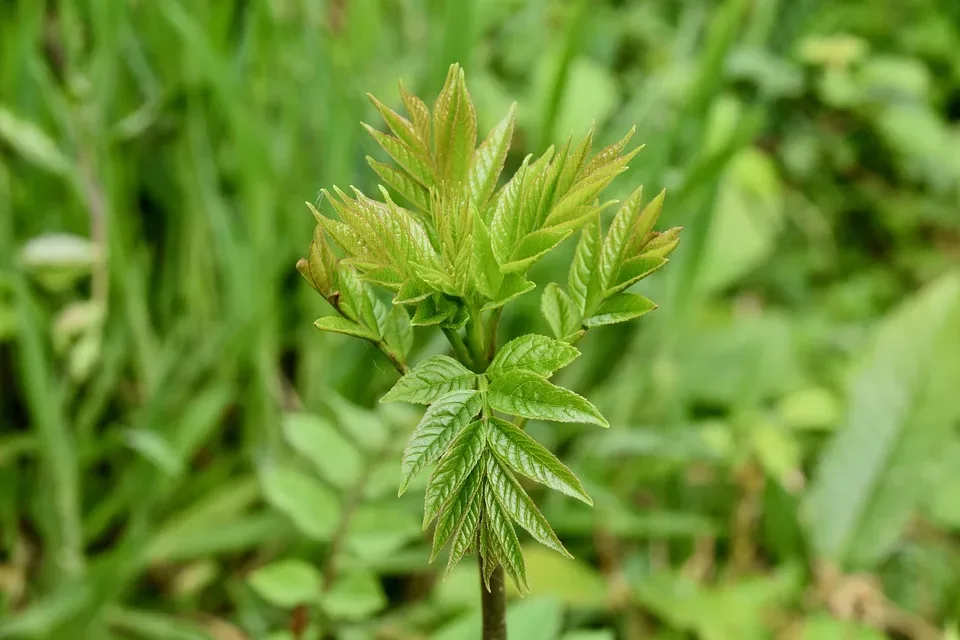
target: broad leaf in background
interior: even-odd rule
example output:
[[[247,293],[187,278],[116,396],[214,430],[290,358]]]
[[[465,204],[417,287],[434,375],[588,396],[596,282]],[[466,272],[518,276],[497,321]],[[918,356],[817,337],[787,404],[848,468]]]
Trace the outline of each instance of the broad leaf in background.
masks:
[[[260,480],[264,496],[268,503],[289,518],[301,533],[316,540],[328,540],[335,529],[341,515],[341,506],[335,492],[311,476],[291,466],[271,466],[260,471]]]
[[[845,425],[837,432],[822,458],[805,504],[811,542],[818,555],[852,568],[872,567],[889,553],[911,516],[932,491],[937,461],[946,449],[960,414],[957,391],[960,387],[960,275],[955,272],[942,276],[883,320],[852,382]]]
[[[278,607],[289,608],[302,604],[314,604],[320,599],[323,581],[317,569],[305,561],[290,559],[278,561],[255,570],[247,579],[251,588],[265,600]]]

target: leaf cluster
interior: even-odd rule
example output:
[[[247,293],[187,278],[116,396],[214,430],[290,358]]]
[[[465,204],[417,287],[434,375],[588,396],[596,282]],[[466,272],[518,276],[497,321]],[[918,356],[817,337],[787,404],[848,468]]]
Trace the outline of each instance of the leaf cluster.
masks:
[[[604,249],[604,264],[591,264],[602,256],[597,244],[601,212],[617,203],[600,201],[599,196],[641,148],[625,151],[633,130],[613,144],[593,152],[593,129],[577,145],[570,140],[536,158],[529,154],[509,181],[498,187],[515,128],[515,104],[478,146],[476,115],[460,66],[453,65],[431,112],[423,101],[400,88],[408,119],[370,95],[391,133],[364,126],[394,164],[367,159],[385,185],[380,187],[381,200],[374,200],[356,189],[321,191],[336,217],[323,216],[312,207],[318,223],[308,259],[298,266],[310,283],[339,310],[344,320],[322,320],[320,328],[387,342],[396,356],[404,351],[396,336],[389,336],[389,313],[366,301],[356,280],[390,291],[395,307],[410,307],[411,325],[461,329],[471,317],[499,308],[536,286],[527,277],[528,268],[576,232],[583,230],[578,272],[571,276],[571,293],[579,303],[579,315],[595,324],[605,324],[604,318],[623,318],[636,310],[637,303],[630,298],[613,296],[662,265],[677,243],[679,228],[660,234],[652,230],[662,204],[662,194],[638,216],[641,192],[637,191],[620,208]],[[595,267],[600,277],[593,284],[586,270]],[[586,279],[573,287],[573,276]],[[335,254],[333,245],[343,253],[342,259]]]
[[[401,378],[382,400],[430,404],[412,433],[402,456],[400,494],[404,493],[412,480],[427,466],[435,465],[425,491],[424,529],[436,518],[433,557],[449,542],[448,570],[468,552],[479,551],[487,580],[497,564],[502,564],[522,591],[527,587],[524,561],[513,523],[517,524],[541,543],[563,555],[570,556],[519,481],[517,475],[540,483],[589,504],[593,503],[572,471],[544,447],[516,425],[498,416],[495,412],[524,418],[563,422],[579,422],[609,426],[600,413],[589,401],[549,381],[548,377],[577,358],[580,352],[570,344],[533,333],[507,342],[484,373],[474,373],[452,358],[440,355],[426,359]]]

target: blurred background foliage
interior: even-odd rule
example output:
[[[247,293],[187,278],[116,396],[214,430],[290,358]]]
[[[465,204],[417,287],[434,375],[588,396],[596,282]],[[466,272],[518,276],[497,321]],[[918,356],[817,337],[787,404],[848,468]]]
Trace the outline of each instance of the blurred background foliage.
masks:
[[[545,512],[577,561],[529,547],[530,596],[510,604],[510,637],[525,640],[958,638],[960,577],[960,5],[954,0],[197,0],[1,0],[0,5],[0,638],[184,639],[477,638],[477,578],[469,562],[440,583],[419,525],[421,497],[413,490],[396,499],[399,450],[418,415],[374,403],[396,374],[368,344],[315,331],[311,321],[330,312],[292,268],[309,243],[313,221],[303,203],[331,184],[374,186],[363,156],[380,156],[359,121],[381,126],[365,92],[398,106],[397,79],[428,98],[436,94],[449,62],[463,63],[484,131],[517,99],[520,119],[508,167],[596,121],[603,144],[635,124],[645,149],[613,185],[620,196],[637,183],[668,190],[663,224],[687,227],[672,266],[643,284],[662,308],[636,324],[590,332],[581,358],[559,381],[594,400],[614,426],[608,431],[539,424],[528,427],[582,475],[597,507],[539,494]],[[508,309],[503,334],[546,331],[536,290]],[[537,266],[538,286],[563,278],[572,245]],[[414,359],[442,350],[442,336],[418,333]]]

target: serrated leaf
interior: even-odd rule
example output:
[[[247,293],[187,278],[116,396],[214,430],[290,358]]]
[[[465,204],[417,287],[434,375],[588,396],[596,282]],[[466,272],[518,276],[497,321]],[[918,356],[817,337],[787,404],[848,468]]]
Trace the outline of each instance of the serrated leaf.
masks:
[[[469,174],[471,200],[480,211],[484,209],[495,188],[506,158],[512,138],[515,122],[516,103],[512,103],[508,113],[490,132],[485,140],[475,151]]]
[[[388,186],[394,189],[410,203],[422,211],[428,211],[430,207],[428,190],[415,180],[407,173],[396,169],[388,164],[380,162],[368,156],[367,160],[368,164]]]
[[[350,319],[365,326],[367,330],[374,333],[379,338],[377,331],[379,325],[373,303],[374,294],[359,278],[355,270],[343,265],[339,271],[339,280],[341,286],[339,304],[340,310]]]
[[[259,596],[271,604],[283,608],[292,608],[301,604],[314,604],[319,600],[323,586],[322,575],[311,565],[295,558],[277,561],[257,569],[247,577],[247,583]]]
[[[540,335],[529,334],[517,338],[509,342],[500,349],[487,371],[488,375],[495,376],[517,369],[530,371],[546,378],[550,377],[554,372],[568,365],[576,359],[580,353],[576,348],[566,343]]]
[[[503,274],[503,280],[498,291],[490,302],[483,305],[482,310],[485,311],[501,307],[522,295],[532,290],[536,287],[535,283],[526,279],[523,275],[515,273]]]
[[[389,347],[404,359],[413,346],[413,331],[409,316],[405,308],[394,304],[387,313],[384,325],[383,337]]]
[[[404,493],[409,483],[426,465],[434,463],[457,434],[479,413],[482,406],[482,398],[479,392],[475,390],[452,391],[441,397],[428,407],[423,417],[412,433],[404,451],[401,462],[401,478],[399,496]]]
[[[375,97],[368,92],[367,97],[381,115],[393,134],[412,149],[423,152],[425,149],[424,145],[413,124],[408,120],[382,103]]]
[[[297,268],[314,289],[326,297],[330,297],[336,290],[338,286],[337,269],[337,259],[328,243],[322,225],[315,225],[313,240],[310,245],[308,258],[297,263]],[[308,206],[316,215],[320,215],[311,204],[307,202]]]
[[[627,249],[634,231],[637,218],[637,212],[642,201],[643,186],[636,189],[620,206],[607,232],[602,248],[598,263],[600,285],[604,288],[612,286],[620,266],[624,259],[632,256],[628,254]]]
[[[642,256],[653,257],[666,258],[675,250],[679,243],[679,237],[682,227],[673,227],[661,233],[651,233],[653,237],[648,239],[644,245],[642,251]]]
[[[960,405],[957,401],[957,389],[960,384],[960,273],[947,273],[898,308],[881,322],[865,357],[852,380],[845,428],[838,430],[823,455],[806,498],[805,509],[813,548],[820,556],[853,568],[871,568],[891,551],[914,512],[932,490],[936,476],[927,470],[947,448],[954,426],[960,418]]]
[[[463,429],[452,442],[435,469],[426,488],[423,525],[424,530],[437,515],[442,507],[459,490],[482,456],[485,440],[483,422],[476,421]]]
[[[466,86],[463,72],[459,65],[455,64],[450,67],[445,84],[437,98],[433,112],[434,147],[439,175],[452,183],[461,182],[466,178],[476,144],[476,114]]]
[[[409,176],[426,188],[434,186],[436,180],[432,168],[420,156],[417,151],[399,139],[384,133],[362,122],[365,129],[381,147]]]
[[[463,513],[458,526],[454,533],[445,574],[449,572],[471,549],[477,548],[478,536],[483,508],[483,490],[481,485],[480,490],[475,493],[467,508]]]
[[[487,455],[485,462],[487,484],[511,518],[532,535],[537,541],[571,559],[571,554],[566,550],[545,518],[532,500],[509,470],[493,455]]]
[[[434,291],[424,283],[412,280],[405,283],[398,291],[393,300],[393,304],[397,305],[406,304],[415,304],[420,302],[431,295]]]
[[[405,402],[423,404],[429,404],[452,392],[473,389],[476,385],[476,375],[454,359],[444,355],[435,355],[419,363],[405,375],[381,398],[380,402]]]
[[[521,548],[510,518],[494,494],[489,482],[485,487],[484,494],[484,509],[482,523],[488,534],[488,545],[495,554],[506,571],[513,579],[522,594],[530,590],[527,583],[525,565]]]
[[[473,221],[474,260],[473,261],[474,279],[478,290],[489,299],[494,299],[500,290],[503,279],[499,264],[493,252],[489,231],[481,215],[475,215]]]
[[[584,320],[584,325],[590,328],[624,322],[635,319],[657,308],[655,303],[641,295],[626,293],[618,293],[601,304],[594,315]]]
[[[474,503],[480,501],[484,482],[484,464],[478,464],[474,468],[454,497],[440,514],[434,534],[431,558],[431,563],[446,543],[461,528],[465,519],[475,507]]]
[[[666,193],[665,188],[652,200],[648,203],[638,215],[634,232],[634,238],[630,247],[632,251],[639,251],[640,247],[639,242],[646,240],[653,229],[661,214]],[[627,254],[631,258],[633,254]]]
[[[487,442],[500,459],[516,472],[569,496],[580,500],[589,505],[593,503],[574,473],[564,465],[549,451],[525,432],[509,422],[493,417],[489,423],[487,434]]]
[[[510,258],[516,245],[519,241],[518,232],[520,225],[519,220],[522,212],[523,198],[528,172],[532,171],[528,164],[532,156],[527,155],[514,175],[501,190],[498,195],[489,227],[494,253],[499,263],[507,262]]]
[[[342,317],[336,316],[326,316],[316,320],[314,326],[319,329],[326,331],[344,334],[373,341],[377,341],[380,337],[369,329],[357,323]]]
[[[432,141],[431,133],[432,123],[428,107],[420,98],[408,92],[401,82],[399,86],[400,95],[406,109],[409,114],[415,130],[420,140],[422,140],[426,148],[430,148]]]
[[[600,170],[605,166],[618,157],[636,131],[635,125],[618,141],[606,147],[593,156],[584,168],[580,175],[589,176]]]
[[[512,370],[493,376],[488,387],[488,402],[493,409],[506,413],[531,419],[547,420],[561,422],[575,422],[590,423],[605,427],[610,426],[597,409],[590,402],[573,392],[555,385],[539,375],[524,370]]]
[[[600,293],[597,272],[598,263],[601,250],[601,242],[600,223],[598,219],[594,224],[584,227],[574,255],[574,260],[569,273],[567,290],[571,298],[576,304],[577,309],[584,315],[588,314]]]
[[[541,299],[541,311],[554,334],[559,339],[563,339],[580,330],[582,325],[582,316],[570,296],[555,283],[550,283],[544,290]]]
[[[418,305],[411,322],[412,326],[431,326],[440,325],[457,313],[457,306],[440,294],[435,294],[421,300]]]
[[[501,271],[505,273],[512,273],[524,271],[534,263],[561,243],[572,234],[572,230],[568,229],[549,228],[536,231],[523,237],[507,261],[501,265]]]
[[[623,263],[620,268],[617,279],[617,284],[609,288],[604,294],[611,295],[622,291],[631,286],[640,280],[647,277],[667,264],[669,260],[666,258],[641,254],[640,256],[628,260]]]

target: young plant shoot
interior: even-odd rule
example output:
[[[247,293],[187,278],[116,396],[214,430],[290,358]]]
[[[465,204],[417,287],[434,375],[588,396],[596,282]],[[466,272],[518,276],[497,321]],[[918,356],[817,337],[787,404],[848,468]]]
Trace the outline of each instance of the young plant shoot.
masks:
[[[478,146],[476,115],[461,68],[453,64],[431,112],[423,101],[399,87],[407,118],[370,96],[391,133],[364,126],[394,163],[367,160],[384,184],[375,198],[356,190],[322,190],[335,215],[325,216],[309,205],[317,221],[308,257],[299,261],[298,270],[338,314],[317,319],[316,327],[368,340],[381,350],[403,376],[381,400],[427,405],[422,419],[414,429],[402,457],[400,495],[421,471],[432,468],[425,496],[423,528],[435,521],[433,556],[448,546],[448,570],[469,553],[478,553],[484,587],[484,638],[503,637],[503,568],[522,593],[528,590],[523,554],[514,524],[561,555],[570,555],[517,478],[522,476],[589,504],[593,503],[572,471],[522,429],[527,419],[609,426],[599,410],[586,399],[549,381],[553,374],[579,357],[575,343],[591,328],[633,320],[656,308],[652,301],[626,289],[664,266],[678,243],[680,228],[654,231],[663,203],[663,191],[644,205],[640,187],[621,203],[598,198],[640,148],[626,150],[632,130],[617,142],[594,153],[592,129],[580,143],[568,142],[537,157],[527,156],[511,178],[498,187],[515,125],[515,104]],[[536,287],[526,276],[531,266],[574,234],[580,234],[565,289],[554,282],[542,289],[541,310],[554,337],[533,334],[514,337],[498,348],[497,327],[503,307]],[[450,341],[452,357],[438,354],[408,368],[413,327],[439,327]],[[606,210],[616,210],[606,231],[600,219]],[[376,288],[392,293],[392,304],[383,301]],[[491,581],[499,587],[491,598]]]

